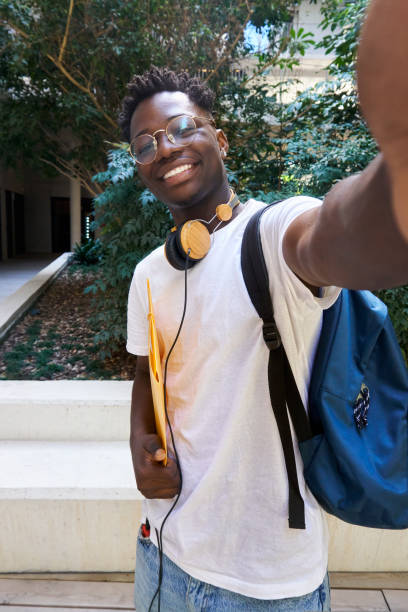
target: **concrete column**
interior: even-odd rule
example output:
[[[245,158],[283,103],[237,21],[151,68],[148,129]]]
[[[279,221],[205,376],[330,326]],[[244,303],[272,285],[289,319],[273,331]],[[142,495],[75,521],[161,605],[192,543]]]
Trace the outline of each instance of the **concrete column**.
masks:
[[[1,258],[3,261],[8,259],[7,227],[6,206],[6,202],[5,191],[2,187],[0,190],[0,214],[1,224],[0,222],[1,230]]]
[[[75,243],[81,244],[81,190],[80,181],[76,179],[70,179],[70,222],[71,250],[73,250]]]

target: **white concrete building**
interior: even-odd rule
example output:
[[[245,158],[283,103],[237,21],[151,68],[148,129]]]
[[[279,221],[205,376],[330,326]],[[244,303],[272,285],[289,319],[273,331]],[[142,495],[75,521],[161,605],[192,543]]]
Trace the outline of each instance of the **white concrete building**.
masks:
[[[259,83],[263,79],[270,88],[270,95],[276,95],[281,102],[288,102],[294,99],[298,92],[313,86],[320,81],[329,79],[328,65],[334,59],[334,55],[326,55],[323,49],[309,46],[304,56],[298,56],[299,64],[291,69],[276,67],[267,68],[261,77],[257,77]],[[322,20],[320,9],[322,0],[318,0],[316,4],[311,4],[309,0],[303,0],[294,16],[293,28],[296,32],[301,28],[311,33],[316,44],[322,41],[325,32],[319,27]],[[249,56],[236,65],[234,69],[238,78],[242,78],[244,74],[249,77],[253,75],[257,62],[255,56]],[[263,50],[267,42],[266,34],[249,31],[247,41],[254,46],[256,50]],[[284,83],[285,85],[280,92],[275,86]],[[294,81],[289,86],[285,84],[289,79]]]

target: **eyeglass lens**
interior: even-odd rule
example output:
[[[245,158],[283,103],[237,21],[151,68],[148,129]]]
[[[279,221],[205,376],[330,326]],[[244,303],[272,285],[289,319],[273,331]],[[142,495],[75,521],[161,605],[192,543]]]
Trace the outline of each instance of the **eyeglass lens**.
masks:
[[[194,136],[196,131],[196,125],[193,118],[187,115],[183,115],[174,118],[167,124],[166,133],[168,138],[172,144],[181,145],[185,145],[189,143]],[[147,164],[152,162],[155,158],[157,147],[157,141],[154,136],[147,134],[142,134],[134,139],[131,144],[131,151],[136,161],[142,164]]]

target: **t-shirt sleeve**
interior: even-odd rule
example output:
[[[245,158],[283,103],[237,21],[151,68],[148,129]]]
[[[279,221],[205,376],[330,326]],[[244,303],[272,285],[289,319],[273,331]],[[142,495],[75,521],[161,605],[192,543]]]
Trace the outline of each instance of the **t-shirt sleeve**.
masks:
[[[139,265],[135,269],[130,287],[128,299],[127,334],[127,343],[126,347],[128,352],[137,355],[144,356],[148,355],[148,321],[147,317],[148,313],[147,282],[143,274]]]
[[[312,197],[298,196],[286,200],[270,208],[263,216],[261,227],[261,237],[263,249],[268,270],[273,270],[274,278],[270,278],[271,290],[277,289],[277,285],[283,286],[293,299],[319,306],[322,310],[328,308],[336,301],[341,289],[334,286],[322,287],[319,297],[314,296],[310,290],[296,275],[289,267],[284,259],[282,246],[285,233],[292,222],[302,213],[322,205],[321,200]]]

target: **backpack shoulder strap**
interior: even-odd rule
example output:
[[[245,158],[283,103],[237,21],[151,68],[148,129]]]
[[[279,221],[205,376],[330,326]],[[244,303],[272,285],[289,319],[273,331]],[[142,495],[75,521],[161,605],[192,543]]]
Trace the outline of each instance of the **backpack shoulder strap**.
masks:
[[[299,441],[311,437],[310,426],[274,318],[272,301],[269,289],[269,277],[262,249],[260,233],[260,225],[262,214],[277,202],[257,211],[250,219],[244,233],[241,250],[241,266],[244,279],[251,300],[258,314],[263,321],[263,336],[269,350],[268,373],[268,379],[271,402],[275,416],[282,445],[289,485],[289,528],[305,529],[304,503],[299,488],[293,444],[287,408],[288,406],[295,431]]]
[[[242,272],[247,289],[252,302],[258,314],[264,323],[263,328],[263,336],[268,348],[272,349],[280,347],[281,341],[280,336],[275,323],[273,312],[272,300],[269,291],[269,286],[268,273],[262,249],[260,234],[260,223],[263,213],[277,202],[259,210],[251,217],[245,229],[242,242],[241,253],[241,264]]]

